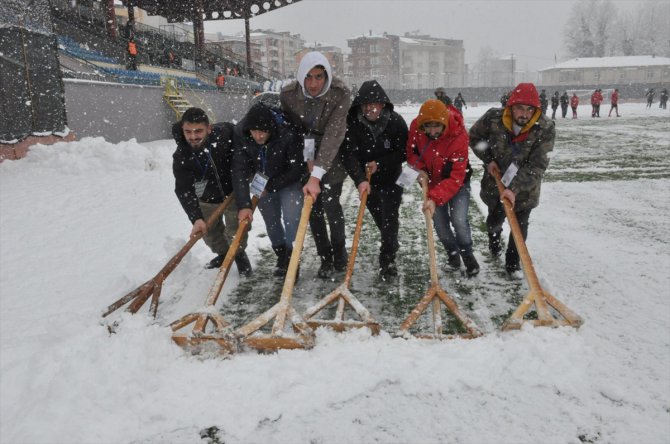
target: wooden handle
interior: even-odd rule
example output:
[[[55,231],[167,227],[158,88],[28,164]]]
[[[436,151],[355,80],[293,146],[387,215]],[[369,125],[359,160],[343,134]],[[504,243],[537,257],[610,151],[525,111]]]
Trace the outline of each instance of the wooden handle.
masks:
[[[364,192],[361,197],[356,225],[352,242],[352,245],[348,260],[344,283],[345,288],[349,287],[355,263],[362,226],[368,194],[368,192]],[[370,183],[372,173],[368,167],[366,174],[366,180]]]

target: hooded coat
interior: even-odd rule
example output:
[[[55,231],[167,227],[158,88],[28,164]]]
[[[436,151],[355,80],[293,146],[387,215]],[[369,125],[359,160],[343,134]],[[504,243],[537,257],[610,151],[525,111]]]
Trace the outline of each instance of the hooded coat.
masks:
[[[181,123],[177,121],[172,128],[172,133],[177,144],[177,148],[173,155],[173,172],[175,179],[175,192],[191,223],[203,218],[203,214],[199,205],[199,200],[209,203],[221,203],[227,195],[233,191],[231,175],[233,152],[233,124],[227,122],[213,125],[203,150],[195,151],[190,147],[183,134]],[[207,180],[207,184],[201,197],[197,197],[195,189],[195,183],[202,180]]]
[[[365,164],[374,160],[377,164],[377,171],[371,178],[371,185],[394,185],[401,172],[403,163],[406,158],[406,147],[408,132],[407,124],[401,116],[394,111],[394,107],[381,85],[376,80],[370,80],[362,84],[352,104],[347,117],[347,130],[342,149],[344,164],[348,173],[357,186],[366,180]],[[361,105],[370,103],[381,103],[385,105],[380,116],[376,122],[369,122],[365,117],[361,109]]]
[[[235,197],[238,208],[251,208],[249,181],[255,173],[259,172],[265,175],[268,179],[265,190],[270,193],[276,192],[289,185],[300,181],[307,172],[306,164],[303,160],[303,140],[294,133],[289,127],[279,126],[272,110],[262,103],[257,103],[251,107],[246,116],[235,126],[234,151],[232,174]],[[270,132],[270,137],[265,145],[258,145],[249,132],[253,129],[257,129]]]
[[[425,102],[420,109],[419,116],[413,120],[410,126],[406,150],[408,164],[418,169],[426,171],[429,177],[428,197],[439,206],[446,204],[456,195],[465,182],[468,159],[468,134],[464,125],[462,114],[452,106],[448,107],[438,100],[432,99]],[[423,130],[423,125],[429,122],[438,122],[445,125],[445,129],[437,139],[430,139]]]
[[[494,160],[503,174],[514,161],[520,169],[509,185],[509,189],[515,193],[515,212],[535,208],[539,203],[542,179],[549,162],[548,153],[553,149],[555,134],[555,126],[553,121],[545,117],[539,107],[540,101],[534,85],[530,83],[522,83],[514,89],[505,108],[493,108],[486,112],[470,129],[470,145],[475,153],[484,163],[484,174],[482,179],[480,196],[487,206],[493,207],[499,203],[500,198],[495,180],[488,172],[486,166]],[[529,122],[523,127],[518,135],[514,135],[511,108],[515,103],[535,106],[536,110]]]
[[[318,52],[310,52],[303,57],[299,66],[296,80],[283,87],[280,95],[281,107],[293,125],[302,129],[303,135],[315,137],[316,154],[314,164],[328,172],[322,179],[322,183],[338,183],[343,181],[346,175],[339,152],[346,130],[346,118],[351,102],[349,90],[340,79],[333,77],[332,69],[326,57]],[[322,91],[317,97],[309,97],[304,87],[305,77],[310,70],[319,65],[323,66],[327,74],[326,82]]]

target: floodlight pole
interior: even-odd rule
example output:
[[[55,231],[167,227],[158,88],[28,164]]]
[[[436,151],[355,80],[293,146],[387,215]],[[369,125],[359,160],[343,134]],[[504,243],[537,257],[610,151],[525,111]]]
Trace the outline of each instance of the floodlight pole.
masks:
[[[249,15],[245,14],[244,18],[245,28],[245,33],[246,55],[246,70],[249,77],[251,76],[251,53],[250,30],[250,26]]]

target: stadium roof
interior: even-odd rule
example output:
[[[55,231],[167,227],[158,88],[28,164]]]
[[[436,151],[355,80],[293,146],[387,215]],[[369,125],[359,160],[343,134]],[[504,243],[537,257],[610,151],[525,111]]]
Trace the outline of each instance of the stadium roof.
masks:
[[[178,22],[193,21],[196,14],[200,11],[203,20],[224,20],[249,18],[299,2],[301,0],[121,0],[124,6],[132,5],[145,10],[151,15],[158,15],[164,17],[170,22]]]
[[[670,65],[670,58],[665,57],[645,56],[617,56],[613,57],[586,57],[573,59],[539,70],[539,72],[557,69],[601,68],[633,67],[652,66],[659,66]]]

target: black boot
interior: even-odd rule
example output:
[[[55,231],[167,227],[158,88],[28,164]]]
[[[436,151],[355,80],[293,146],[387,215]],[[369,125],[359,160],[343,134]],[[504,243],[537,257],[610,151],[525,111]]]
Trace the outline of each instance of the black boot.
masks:
[[[210,261],[205,266],[206,269],[210,269],[219,268],[222,264],[225,258],[225,254],[219,254]]]
[[[448,252],[448,265],[451,269],[455,270],[459,270],[461,265],[461,261],[460,256],[458,251]]]
[[[247,277],[251,275],[252,269],[249,259],[244,251],[239,251],[235,257],[235,261],[238,271],[239,275]]]
[[[277,277],[281,277],[285,276],[287,270],[288,262],[291,256],[287,256],[287,249],[285,245],[282,245],[277,247],[273,247],[274,252],[277,256],[276,264],[273,272],[273,276]]]
[[[506,252],[506,256],[505,267],[507,272],[511,278],[516,279],[521,279],[522,277],[519,256],[517,250],[510,251],[509,248]]]
[[[494,257],[498,257],[501,253],[502,249],[501,244],[501,231],[491,233],[491,232],[488,233],[489,241],[489,249],[491,253]]]
[[[343,243],[342,245],[333,245],[333,266],[336,272],[340,272],[345,271],[348,263],[348,255],[346,247]]]
[[[479,273],[480,269],[479,265],[477,261],[472,252],[467,253],[465,252],[461,252],[462,259],[464,264],[466,268],[466,272],[467,276],[471,277],[475,276]]]
[[[322,259],[321,265],[317,273],[317,277],[324,279],[331,279],[333,275],[334,271],[333,263],[332,261],[324,260]]]
[[[379,273],[381,278],[385,281],[387,281],[398,276],[398,271],[395,264],[392,260],[391,262],[380,264],[380,271]]]

